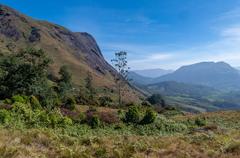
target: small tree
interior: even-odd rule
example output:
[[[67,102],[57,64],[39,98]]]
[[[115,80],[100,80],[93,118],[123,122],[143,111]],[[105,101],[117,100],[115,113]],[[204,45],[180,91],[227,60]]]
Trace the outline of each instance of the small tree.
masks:
[[[94,103],[95,99],[95,94],[96,96],[95,88],[93,86],[93,81],[92,83],[93,79],[92,75],[89,71],[85,80],[86,85],[85,86],[88,91],[88,97],[89,101],[93,101]]]
[[[116,53],[115,54],[115,59],[112,59],[113,65],[117,71],[118,72],[115,76],[115,81],[117,85],[118,91],[118,104],[121,105],[122,105],[122,97],[124,89],[124,87],[128,81],[128,73],[130,68],[128,67],[127,63],[127,52],[121,51]]]
[[[59,92],[61,99],[65,101],[67,98],[72,96],[72,92],[73,88],[72,83],[72,76],[68,69],[69,68],[65,65],[61,67],[59,72],[60,78],[58,83],[59,91]]]

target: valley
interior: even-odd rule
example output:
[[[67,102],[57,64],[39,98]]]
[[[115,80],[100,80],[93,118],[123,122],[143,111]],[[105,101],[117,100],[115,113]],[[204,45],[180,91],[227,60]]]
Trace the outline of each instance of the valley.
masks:
[[[168,64],[173,65],[169,60],[174,60],[176,53],[144,54],[147,49],[154,48],[161,50],[159,46],[161,42],[153,42],[158,36],[156,30],[169,27],[169,25],[161,24],[142,15],[135,17],[125,13],[124,19],[116,18],[123,13],[109,6],[103,2],[90,5],[85,2],[74,1],[74,7],[68,9],[68,2],[54,2],[54,9],[61,8],[57,15],[52,9],[41,9],[41,14],[32,10],[40,7],[40,3],[32,8],[24,6],[23,12],[39,15],[47,20],[51,15],[52,21],[61,15],[61,20],[71,12],[71,18],[61,22],[64,26],[29,16],[7,5],[0,4],[0,158],[132,158],[240,158],[240,77],[239,68],[226,62],[211,61],[191,62],[194,64],[184,64],[174,71]],[[132,51],[135,45],[127,42],[128,38],[136,42],[144,39],[144,44],[138,45],[136,51]],[[146,27],[158,24],[162,27],[148,29],[153,39],[148,41],[147,31]],[[116,37],[127,43],[112,43]],[[155,68],[157,63],[165,65],[167,69]],[[187,12],[183,11],[177,18],[184,19]],[[130,36],[138,32],[139,28],[143,29],[140,36]],[[132,25],[132,23],[138,24],[134,28],[126,29],[127,25]],[[76,15],[80,23],[74,20],[74,27],[70,24]],[[88,5],[87,9],[81,7],[74,11],[77,5],[81,6]],[[169,43],[167,47],[178,48],[175,44]],[[137,70],[131,70],[129,65],[138,66]],[[91,30],[92,34],[85,32],[78,32],[78,30]],[[177,55],[176,65],[183,62],[177,61],[182,58]],[[45,7],[51,6],[53,2],[44,3]],[[100,28],[100,21],[105,23]],[[130,6],[123,5],[124,10]],[[27,2],[32,5],[38,2]],[[179,38],[181,34],[173,36]],[[99,39],[100,46],[95,39]],[[89,22],[93,22],[90,28]],[[109,32],[103,32],[106,28]],[[144,5],[144,9],[149,5]],[[69,30],[66,26],[71,26]],[[230,40],[234,42],[238,40]]]

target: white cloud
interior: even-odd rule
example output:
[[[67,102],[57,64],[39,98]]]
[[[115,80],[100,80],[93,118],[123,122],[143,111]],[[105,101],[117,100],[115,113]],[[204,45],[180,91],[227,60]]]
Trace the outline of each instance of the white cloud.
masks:
[[[221,36],[225,37],[223,38],[228,38],[238,40],[240,39],[240,26],[233,26],[225,29],[221,32]]]

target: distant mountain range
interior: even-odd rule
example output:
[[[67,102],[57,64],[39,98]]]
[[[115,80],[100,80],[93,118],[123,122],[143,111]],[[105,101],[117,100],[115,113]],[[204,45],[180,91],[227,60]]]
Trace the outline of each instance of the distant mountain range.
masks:
[[[146,77],[153,78],[159,77],[173,72],[173,70],[158,69],[146,69],[144,70],[136,70],[132,71],[139,75]]]
[[[189,111],[211,111],[223,109],[240,109],[240,75],[239,70],[230,66],[230,65],[224,62],[200,62],[202,63],[191,64],[193,65],[184,66],[173,72],[156,78],[147,78],[135,73],[135,76],[131,72],[132,82],[134,84],[147,94],[159,93],[165,96],[168,103],[172,105],[178,106]]]
[[[180,67],[180,68],[173,72],[162,76],[150,79],[139,75],[132,76],[133,82],[136,82],[144,84],[152,84],[161,82],[166,81],[174,81],[189,84],[194,84],[206,86],[218,89],[225,90],[235,90],[240,89],[240,75],[239,70],[230,66],[230,65],[224,62],[200,62],[202,63],[198,63],[190,65]]]
[[[155,84],[156,83],[164,81],[174,81],[192,84],[204,85],[207,86],[212,87],[223,90],[235,90],[240,88],[240,75],[238,70],[232,67],[228,64],[224,62],[203,62],[195,64],[192,65],[184,66],[180,68],[174,72],[170,74],[165,75],[158,78],[154,79]]]

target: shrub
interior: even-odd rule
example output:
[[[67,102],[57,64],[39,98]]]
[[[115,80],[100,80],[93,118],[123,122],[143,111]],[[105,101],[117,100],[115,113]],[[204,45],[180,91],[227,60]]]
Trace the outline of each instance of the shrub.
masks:
[[[140,113],[137,107],[135,106],[133,106],[129,108],[125,115],[125,121],[129,123],[138,123],[140,119]]]
[[[4,109],[0,110],[0,123],[5,123],[9,122],[9,121],[11,118],[9,111],[8,111]]]
[[[100,121],[99,117],[95,115],[91,117],[89,121],[89,125],[93,128],[95,128],[99,127],[101,122]]]
[[[3,103],[8,104],[12,104],[12,100],[7,98],[3,101]]]
[[[30,102],[31,106],[33,109],[37,109],[41,108],[41,105],[39,101],[35,96],[31,96],[30,98]]]
[[[111,106],[113,101],[112,100],[110,97],[104,96],[99,98],[99,102],[100,106]]]
[[[69,99],[68,97],[64,106],[66,108],[70,110],[74,110],[75,108],[76,102],[74,98],[73,97],[69,97]]]
[[[50,113],[49,116],[50,123],[51,127],[55,128],[55,126],[56,128],[58,124],[61,123],[62,119],[60,115],[58,113],[54,112],[52,113]]]
[[[195,119],[195,124],[198,126],[204,126],[208,123],[206,123],[206,119],[204,118],[197,117],[199,118]]]
[[[147,110],[144,117],[141,122],[143,124],[148,124],[153,123],[156,119],[157,115],[155,111],[148,109],[150,110]]]
[[[110,124],[118,123],[120,120],[116,113],[110,112],[102,112],[100,113],[99,114],[100,120],[105,123]]]
[[[35,119],[37,124],[44,126],[49,126],[51,123],[51,121],[48,114],[45,110],[41,110],[37,109],[35,111],[35,115],[33,115],[37,118]]]
[[[77,122],[81,122],[79,123],[84,122],[86,121],[86,114],[81,112],[82,113],[79,113]]]
[[[28,104],[20,103],[21,102],[17,102],[13,104],[12,112],[16,113],[18,117],[22,117],[24,119],[28,121],[31,120],[32,116],[33,116],[33,112]]]
[[[72,119],[71,119],[68,117],[64,117],[62,121],[63,125],[72,125],[73,123]]]
[[[28,97],[26,96],[16,95],[11,98],[11,99],[13,103],[17,102],[26,104],[28,101]]]

